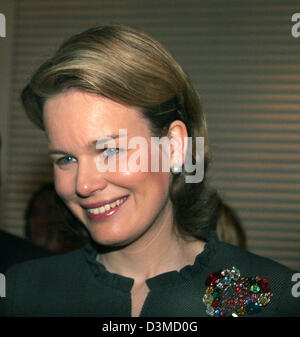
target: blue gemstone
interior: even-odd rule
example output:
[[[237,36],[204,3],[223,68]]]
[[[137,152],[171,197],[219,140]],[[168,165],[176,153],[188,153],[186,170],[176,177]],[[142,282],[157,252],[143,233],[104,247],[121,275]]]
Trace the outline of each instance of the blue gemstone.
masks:
[[[228,276],[224,277],[222,281],[223,285],[230,285],[231,281],[231,277],[226,277]]]
[[[215,312],[215,314],[219,316],[221,314],[221,310],[220,309],[216,309]]]
[[[247,313],[252,314],[254,314],[260,312],[260,310],[259,303],[257,302],[252,302],[248,304],[246,308],[247,312]]]

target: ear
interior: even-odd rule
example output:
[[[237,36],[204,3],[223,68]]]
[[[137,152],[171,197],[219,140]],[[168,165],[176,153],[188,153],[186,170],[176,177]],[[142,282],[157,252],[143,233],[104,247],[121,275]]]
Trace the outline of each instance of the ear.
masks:
[[[188,141],[188,134],[186,126],[183,122],[179,120],[174,120],[170,125],[167,135],[170,140],[170,167],[174,169],[180,167],[180,171],[184,163],[187,150]],[[174,173],[176,173],[175,170]]]

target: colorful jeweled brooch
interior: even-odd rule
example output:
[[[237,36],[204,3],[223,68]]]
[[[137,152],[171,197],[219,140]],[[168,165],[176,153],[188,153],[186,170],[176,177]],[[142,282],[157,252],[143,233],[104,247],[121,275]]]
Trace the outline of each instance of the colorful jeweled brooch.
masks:
[[[206,309],[207,314],[212,317],[225,317],[231,316],[235,317],[242,316],[246,314],[253,314],[257,313],[265,306],[269,303],[273,295],[269,290],[269,283],[267,279],[258,276],[254,277],[241,277],[241,272],[234,266],[228,269],[210,274],[205,283],[207,287],[206,292],[202,298],[203,302],[207,308]]]

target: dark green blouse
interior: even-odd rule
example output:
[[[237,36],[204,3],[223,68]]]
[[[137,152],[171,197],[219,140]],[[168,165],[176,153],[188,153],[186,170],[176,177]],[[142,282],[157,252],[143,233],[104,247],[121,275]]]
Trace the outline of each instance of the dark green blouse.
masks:
[[[271,260],[250,253],[228,244],[220,242],[214,231],[205,246],[204,251],[197,256],[193,265],[189,265],[178,271],[167,272],[151,278],[146,281],[150,290],[141,311],[141,316],[156,317],[206,317],[210,315],[218,316],[226,311],[226,315],[234,314],[238,311],[245,316],[300,316],[300,297],[296,297],[291,288],[296,285],[292,280],[292,276],[295,272]],[[108,272],[103,265],[96,261],[96,252],[91,243],[82,248],[63,255],[53,256],[23,263],[12,267],[6,275],[6,298],[1,300],[2,316],[55,316],[122,317],[131,316],[131,289],[135,280]],[[258,305],[257,299],[264,291],[267,304],[263,306]],[[249,305],[254,303],[256,298],[256,305],[251,310]],[[224,270],[223,274],[217,273]]]

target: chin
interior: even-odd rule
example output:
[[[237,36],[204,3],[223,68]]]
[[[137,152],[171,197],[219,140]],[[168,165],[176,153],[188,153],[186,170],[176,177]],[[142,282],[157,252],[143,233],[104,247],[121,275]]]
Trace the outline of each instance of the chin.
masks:
[[[93,240],[98,244],[103,246],[116,247],[123,247],[128,245],[135,241],[135,238],[133,238],[125,233],[102,230],[89,230],[90,234]]]

